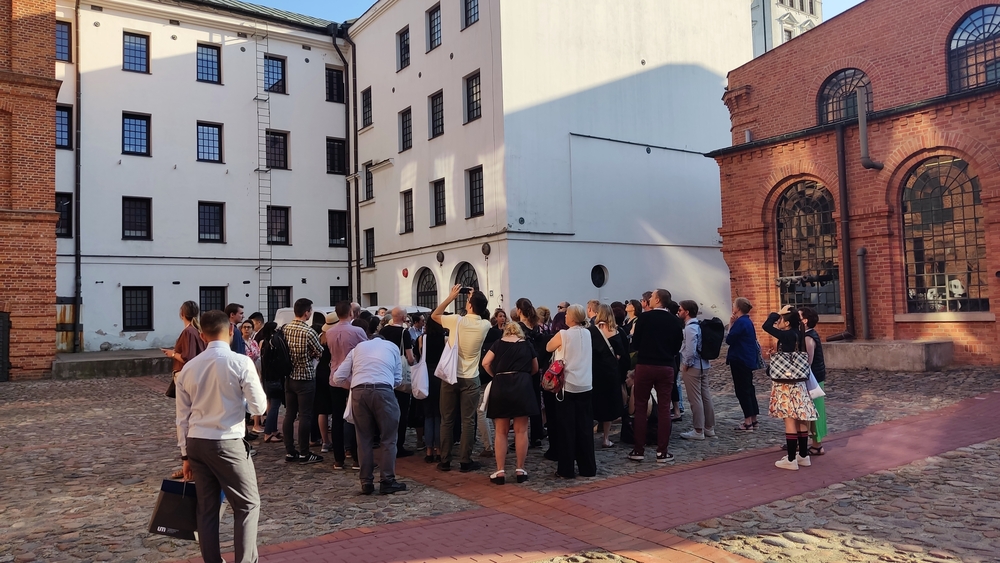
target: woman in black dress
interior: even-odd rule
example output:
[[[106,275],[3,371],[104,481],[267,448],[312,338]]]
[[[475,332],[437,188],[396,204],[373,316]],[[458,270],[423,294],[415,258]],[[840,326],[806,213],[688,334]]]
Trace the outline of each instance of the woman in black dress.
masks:
[[[428,373],[429,389],[427,398],[422,401],[424,430],[424,441],[426,449],[424,459],[426,463],[440,462],[440,432],[441,426],[440,403],[440,393],[441,379],[433,375],[439,362],[446,344],[446,333],[440,324],[428,318],[424,335],[418,338],[415,351],[418,358],[423,354],[427,354],[426,363]]]
[[[619,358],[611,342],[612,338],[617,339],[618,327],[611,307],[606,304],[600,304],[595,319],[595,324],[588,328],[591,334],[592,346],[593,391],[592,398],[594,420],[600,423],[603,434],[602,447],[609,448],[614,446],[609,437],[611,423],[620,417],[622,412],[621,387],[619,369]]]
[[[528,475],[524,468],[528,445],[528,417],[539,414],[538,402],[534,395],[531,376],[538,372],[538,363],[534,347],[525,340],[520,324],[508,323],[501,339],[494,343],[483,359],[482,365],[493,378],[487,403],[486,416],[494,421],[496,431],[494,449],[498,470],[489,477],[492,483],[501,485],[505,483],[505,458],[508,448],[507,438],[510,419],[514,420],[516,458],[516,479],[518,483],[528,480]]]

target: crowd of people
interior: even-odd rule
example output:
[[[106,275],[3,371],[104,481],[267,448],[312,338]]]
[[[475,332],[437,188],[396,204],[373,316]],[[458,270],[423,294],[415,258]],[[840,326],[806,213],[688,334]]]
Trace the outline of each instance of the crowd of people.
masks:
[[[558,303],[555,315],[522,297],[509,312],[497,307],[490,315],[487,297],[477,289],[455,286],[432,313],[409,315],[400,307],[371,314],[355,303],[341,302],[330,315],[314,314],[311,300],[299,299],[293,306],[294,320],[281,327],[254,312],[245,322],[240,304],[200,315],[196,302],[184,302],[179,312],[185,326],[174,348],[163,351],[174,360],[178,435],[184,465],[175,477],[196,478],[200,502],[203,488],[214,495],[215,516],[203,538],[218,538],[218,490],[237,503],[237,561],[252,552],[244,537],[255,529],[259,506],[250,440],[283,443],[287,463],[316,464],[332,452],[334,470],[357,469],[363,494],[374,494],[376,464],[380,494],[390,494],[407,489],[395,476],[396,459],[416,453],[403,447],[410,427],[426,462],[441,471],[473,472],[483,467],[473,456],[478,436],[483,445],[479,458],[493,458],[497,467],[488,477],[497,486],[507,483],[509,436],[513,431],[514,482],[528,481],[527,450],[549,444],[543,457],[556,462],[555,477],[567,479],[596,476],[595,447],[612,448],[611,424],[621,419],[620,440],[633,443],[627,458],[638,463],[646,459],[646,444],[655,445],[655,462],[673,462],[669,447],[673,424],[683,420],[682,383],[691,415],[691,428],[678,435],[684,440],[703,441],[718,435],[709,379],[712,364],[702,356],[703,335],[696,301],[674,301],[669,291],[659,288],[627,302]],[[811,465],[812,456],[824,455],[825,411],[822,399],[811,399],[805,380],[774,380],[768,415],[785,420],[786,454],[774,465],[791,470]],[[733,431],[756,432],[759,412],[753,377],[770,351],[762,351],[749,316],[752,305],[743,297],[735,300],[728,330],[726,359],[744,418]],[[778,353],[806,351],[815,379],[824,386],[825,370],[815,310],[785,308],[768,316],[761,329],[778,339]],[[429,374],[421,394],[412,390],[411,370]],[[464,314],[449,314],[448,308],[461,295],[465,297]],[[225,441],[228,449],[202,444],[197,440]],[[559,381],[558,390],[542,385],[551,378]],[[279,431],[278,416],[282,405],[286,411]],[[241,449],[245,443],[245,457],[227,451]],[[219,561],[210,548],[205,560]],[[211,509],[198,512],[211,521]]]

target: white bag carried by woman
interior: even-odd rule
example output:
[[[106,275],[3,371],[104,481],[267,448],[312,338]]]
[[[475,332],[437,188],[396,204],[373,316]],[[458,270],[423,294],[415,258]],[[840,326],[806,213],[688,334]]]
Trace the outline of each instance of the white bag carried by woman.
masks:
[[[429,382],[428,371],[426,363],[426,353],[425,344],[426,336],[420,336],[418,340],[418,347],[420,351],[420,359],[410,370],[411,393],[414,398],[419,400],[426,399],[429,394]]]
[[[443,381],[452,385],[457,385],[459,333],[462,320],[461,317],[457,322],[454,332],[446,343],[439,362],[435,371],[435,375]]]

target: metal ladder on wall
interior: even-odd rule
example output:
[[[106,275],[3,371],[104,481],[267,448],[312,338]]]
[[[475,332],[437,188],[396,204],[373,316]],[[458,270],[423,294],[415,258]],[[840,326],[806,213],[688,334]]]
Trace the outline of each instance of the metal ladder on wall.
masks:
[[[270,126],[269,93],[266,88],[265,79],[265,56],[268,52],[268,31],[266,22],[254,21],[254,36],[256,51],[256,93],[254,98],[257,112],[258,153],[256,173],[258,185],[258,234],[259,238],[258,259],[258,310],[267,313],[267,320],[271,320],[268,299],[272,276],[272,248],[268,241],[268,208],[271,203],[271,172],[267,164],[267,132]]]

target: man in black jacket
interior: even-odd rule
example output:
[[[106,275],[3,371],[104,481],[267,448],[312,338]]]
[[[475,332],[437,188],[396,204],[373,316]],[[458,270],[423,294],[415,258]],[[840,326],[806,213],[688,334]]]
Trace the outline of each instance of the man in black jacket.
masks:
[[[664,463],[674,460],[668,450],[671,428],[670,405],[669,397],[675,384],[674,361],[681,347],[683,339],[683,325],[679,318],[665,308],[671,300],[671,293],[664,289],[656,289],[649,298],[650,310],[642,313],[636,320],[631,347],[637,352],[637,362],[633,391],[635,402],[634,432],[635,442],[633,449],[627,457],[634,461],[642,461],[644,457],[644,448],[647,425],[647,405],[651,390],[655,388],[657,393],[658,419],[658,433],[656,462]]]

